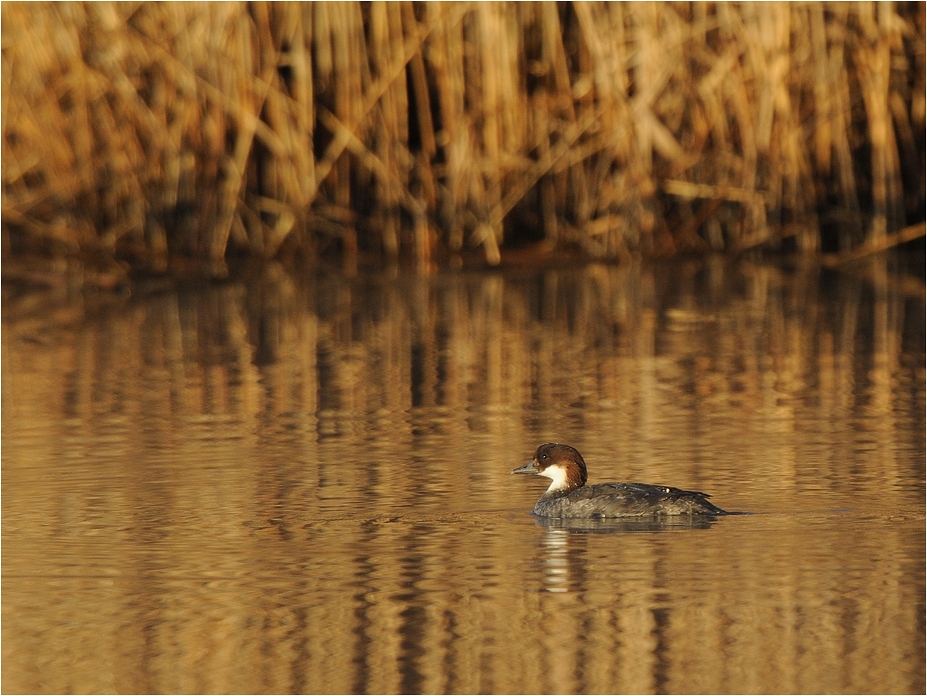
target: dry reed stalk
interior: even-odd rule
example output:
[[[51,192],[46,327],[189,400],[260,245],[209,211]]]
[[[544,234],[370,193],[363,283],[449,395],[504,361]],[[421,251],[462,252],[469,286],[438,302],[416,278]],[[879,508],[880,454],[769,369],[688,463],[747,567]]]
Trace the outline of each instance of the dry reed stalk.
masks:
[[[461,25],[444,23],[433,34],[428,53],[428,62],[437,94],[436,114],[441,124],[441,129],[436,135],[436,142],[443,150],[443,165],[435,168],[440,196],[436,215],[438,224],[446,231],[446,242],[450,252],[459,252],[463,246],[464,240],[463,226],[458,211],[464,209],[467,189],[466,181],[470,174],[466,155],[468,148],[468,130],[464,97],[465,85],[463,74],[463,43],[460,38]],[[434,24],[438,12],[437,3],[430,2],[426,4],[428,24]]]
[[[891,3],[734,5],[577,2],[560,4],[446,3],[291,3],[3,5],[3,242],[5,251],[91,252],[163,270],[172,256],[198,256],[219,265],[234,250],[268,257],[295,251],[342,254],[350,262],[362,249],[426,266],[446,254],[478,246],[492,264],[511,233],[532,225],[521,237],[604,257],[698,249],[736,250],[790,240],[805,253],[827,244],[845,253],[863,242],[864,215],[871,215],[866,242],[872,246],[924,213],[924,9]],[[819,232],[816,218],[835,209],[846,222],[829,241]]]
[[[400,231],[397,223],[399,200],[397,186],[403,182],[401,157],[408,151],[408,118],[407,91],[403,75],[384,93],[379,106],[378,135],[376,142],[376,153],[388,174],[377,179],[378,194],[383,210],[379,218],[384,252],[393,259],[399,255],[400,243]],[[372,3],[371,8],[370,28],[372,45],[371,55],[378,76],[401,54],[403,38],[398,4],[393,3]]]

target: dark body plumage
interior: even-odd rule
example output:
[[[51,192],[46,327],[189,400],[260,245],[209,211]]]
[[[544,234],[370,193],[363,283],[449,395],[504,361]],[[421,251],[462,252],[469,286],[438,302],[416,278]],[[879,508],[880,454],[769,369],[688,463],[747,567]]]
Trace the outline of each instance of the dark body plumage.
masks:
[[[552,479],[551,488],[536,502],[533,512],[540,517],[569,518],[601,518],[682,515],[723,515],[727,513],[708,501],[705,493],[664,486],[635,483],[609,483],[586,485],[586,465],[579,452],[570,446],[557,443],[548,443],[539,447],[532,461],[512,473],[538,473]]]
[[[569,491],[544,494],[537,502],[533,511],[537,516],[569,518],[613,517],[659,515],[725,514],[725,512],[708,501],[705,493],[655,485],[636,483],[605,483],[585,486]]]

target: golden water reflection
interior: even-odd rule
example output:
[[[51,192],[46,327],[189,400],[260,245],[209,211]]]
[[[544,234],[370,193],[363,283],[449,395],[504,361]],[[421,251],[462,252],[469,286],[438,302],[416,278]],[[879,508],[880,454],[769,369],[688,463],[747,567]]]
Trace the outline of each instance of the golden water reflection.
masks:
[[[657,268],[592,266],[562,270],[347,278],[322,273],[303,278],[272,267],[248,282],[145,293],[118,301],[83,298],[41,303],[8,293],[3,312],[3,691],[8,692],[316,692],[320,693],[919,692],[924,690],[924,282],[876,265],[864,275],[821,274],[818,270],[702,263]],[[753,513],[692,524],[547,524],[528,516],[542,482],[507,474],[545,440],[569,441],[584,452],[593,480],[641,480],[706,490],[721,507]]]

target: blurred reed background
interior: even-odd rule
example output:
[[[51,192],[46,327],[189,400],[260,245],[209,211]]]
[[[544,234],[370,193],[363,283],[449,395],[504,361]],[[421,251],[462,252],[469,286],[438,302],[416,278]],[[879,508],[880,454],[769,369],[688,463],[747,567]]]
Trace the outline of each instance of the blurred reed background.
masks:
[[[436,3],[104,3],[6,4],[2,5],[3,133],[2,186],[4,263],[22,254],[121,260],[124,268],[161,270],[180,259],[193,259],[220,266],[230,256],[400,260],[425,266],[472,251],[497,264],[506,248],[528,248],[540,254],[571,251],[603,259],[768,247],[853,254],[922,235],[924,210],[925,14],[924,3]]]

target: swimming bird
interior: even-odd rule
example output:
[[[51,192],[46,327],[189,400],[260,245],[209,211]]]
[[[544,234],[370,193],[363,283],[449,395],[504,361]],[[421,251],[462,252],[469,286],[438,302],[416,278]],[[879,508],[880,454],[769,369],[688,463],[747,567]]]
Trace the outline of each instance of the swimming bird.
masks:
[[[539,517],[566,518],[606,518],[681,515],[722,515],[729,514],[708,501],[708,494],[671,487],[638,483],[607,483],[587,485],[587,470],[585,462],[579,451],[568,445],[557,443],[547,443],[538,447],[533,459],[510,473],[540,474],[553,481],[537,502],[532,512]]]

